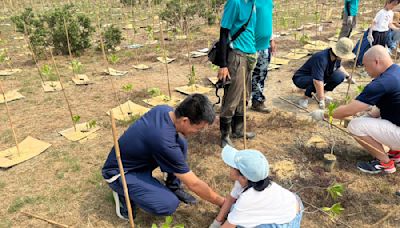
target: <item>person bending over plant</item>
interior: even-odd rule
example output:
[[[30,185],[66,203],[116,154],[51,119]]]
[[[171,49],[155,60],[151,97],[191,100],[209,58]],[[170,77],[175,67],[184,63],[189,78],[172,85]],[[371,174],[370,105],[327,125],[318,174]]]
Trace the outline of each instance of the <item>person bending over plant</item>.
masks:
[[[349,123],[348,128],[349,132],[353,135],[358,143],[375,158],[369,162],[357,162],[357,168],[363,172],[374,174],[382,172],[393,173],[397,170],[395,164],[400,164],[400,66],[393,63],[392,59],[384,47],[380,45],[376,45],[367,51],[364,56],[363,63],[367,72],[373,79],[364,89],[358,97],[350,103],[346,105],[339,106],[332,114],[333,118],[340,119],[360,113],[365,112],[362,116],[355,118]],[[316,110],[310,114],[315,120],[321,120],[327,116],[323,110]],[[389,148],[389,152],[385,152],[384,145]]]
[[[235,181],[233,189],[223,205],[218,215],[209,228],[220,228],[251,227],[264,228],[273,227],[277,228],[282,227],[287,227],[296,228],[300,227],[304,208],[300,198],[295,194],[277,184],[270,179],[269,175],[269,165],[267,160],[263,154],[256,150],[243,150],[239,151],[227,144],[222,151],[222,159],[230,168],[230,178]]]

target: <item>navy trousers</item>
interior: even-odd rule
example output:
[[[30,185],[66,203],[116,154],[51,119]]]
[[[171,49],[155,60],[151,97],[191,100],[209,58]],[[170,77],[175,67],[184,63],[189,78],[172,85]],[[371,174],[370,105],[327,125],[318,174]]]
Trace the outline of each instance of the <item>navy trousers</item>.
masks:
[[[151,171],[146,171],[142,172],[129,172],[125,174],[126,179],[128,188],[129,195],[131,202],[140,208],[151,214],[161,216],[165,216],[173,214],[176,210],[179,205],[180,201],[171,190],[176,189],[180,187],[180,183],[179,179],[172,174],[168,174],[166,183],[168,187],[153,177]],[[108,185],[121,196],[120,198],[124,199],[124,195],[121,178],[117,178],[119,179]]]
[[[313,77],[310,75],[306,75],[296,74],[292,79],[294,83],[297,87],[301,89],[305,89],[305,96],[310,97],[313,95],[311,94],[316,92],[316,90],[313,81]],[[330,76],[325,79],[324,84],[324,90],[327,91],[332,91],[340,84],[344,81],[345,75],[342,71],[336,70],[330,75]]]

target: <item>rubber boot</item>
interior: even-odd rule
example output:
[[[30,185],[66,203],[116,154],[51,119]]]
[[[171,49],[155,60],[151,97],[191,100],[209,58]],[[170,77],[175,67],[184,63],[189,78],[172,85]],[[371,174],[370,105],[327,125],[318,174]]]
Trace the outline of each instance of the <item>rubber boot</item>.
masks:
[[[221,145],[220,143],[221,148],[223,148],[227,145],[229,145],[233,147],[233,144],[229,136],[231,131],[231,128],[232,118],[228,117],[220,117],[220,123],[221,141]]]
[[[244,120],[244,116],[236,115],[235,115],[232,120],[232,138],[243,138]],[[251,139],[255,137],[257,135],[253,132],[246,132],[246,137],[247,139]]]

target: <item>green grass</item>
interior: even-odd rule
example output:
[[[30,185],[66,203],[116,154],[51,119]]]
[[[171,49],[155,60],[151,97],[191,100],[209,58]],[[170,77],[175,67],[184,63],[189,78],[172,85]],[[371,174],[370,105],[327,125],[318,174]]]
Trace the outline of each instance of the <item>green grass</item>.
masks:
[[[0,219],[0,228],[11,228],[12,226],[12,222],[8,219]]]
[[[7,210],[9,213],[13,213],[18,211],[26,205],[33,204],[37,204],[43,201],[43,197],[39,196],[26,196],[22,197],[19,197],[14,200],[8,208]]]

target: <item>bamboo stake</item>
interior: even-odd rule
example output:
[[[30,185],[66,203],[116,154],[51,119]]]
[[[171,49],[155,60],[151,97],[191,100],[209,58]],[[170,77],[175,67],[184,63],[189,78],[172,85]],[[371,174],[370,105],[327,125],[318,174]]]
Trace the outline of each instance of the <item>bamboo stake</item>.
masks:
[[[34,218],[44,221],[56,226],[64,228],[68,228],[69,226],[56,222],[55,221],[44,218],[30,213],[22,211],[21,213]]]
[[[32,45],[30,41],[26,30],[26,26],[24,22],[24,37],[23,35],[25,43],[28,45],[28,49],[30,50],[32,57],[33,61],[34,60],[36,68],[37,68],[39,75],[40,78],[42,82],[43,85],[44,83],[44,81],[43,76],[41,72],[40,68],[38,64],[38,61],[34,52],[33,49]]]
[[[53,64],[55,68],[58,79],[60,83],[61,89],[63,93],[63,95],[66,101],[71,118],[75,132],[77,130],[76,128],[76,124],[73,120],[73,115],[71,107],[67,96],[62,82],[61,79],[61,77],[56,63],[52,52],[52,48],[50,47],[49,49]]]
[[[101,32],[100,20],[98,14],[97,17],[97,26],[99,31],[100,43],[101,48],[103,56],[103,58],[107,66],[107,70],[110,71],[110,64],[106,56],[105,51],[104,44]],[[112,88],[113,94],[114,92],[114,97],[117,102],[121,112],[121,115],[124,116],[124,113],[122,109],[119,95],[115,88],[114,82],[112,77],[110,74],[109,80],[110,78],[110,83]]]
[[[128,209],[128,215],[131,228],[134,228],[134,222],[131,205],[129,196],[128,189],[125,177],[125,173],[122,162],[118,140],[116,126],[112,109],[110,112],[111,123],[112,125],[112,130],[114,142],[116,156],[120,173],[125,197],[126,204]]]
[[[246,78],[246,70],[244,66],[243,68],[243,87],[243,119],[244,117],[243,122],[244,125],[243,130],[243,135],[244,149],[247,149],[247,143],[246,134],[247,130],[246,112],[247,107],[246,96],[247,87]]]
[[[359,56],[362,43],[364,38],[365,32],[364,32],[361,38],[358,49],[356,54],[356,58],[354,63],[353,66],[352,71],[349,77],[348,81],[348,85],[346,93],[346,96],[344,97],[348,97],[351,83],[353,76],[357,63]],[[346,103],[348,102],[346,98]]]
[[[0,89],[2,93],[4,100],[8,118],[9,119],[9,123],[13,134],[14,140],[15,141],[18,155],[19,156],[21,155],[20,151],[16,134],[14,128],[11,116],[8,105],[7,100],[5,94],[5,92],[2,85],[2,81],[0,79]]]
[[[73,61],[72,50],[71,52],[71,47],[70,43],[68,30],[66,22],[65,17],[63,17],[64,27],[66,35],[67,41],[67,45],[69,54],[70,62],[72,70],[73,76],[74,77],[76,76],[72,61]]]
[[[381,153],[381,151],[377,148],[367,142],[360,137],[355,135],[353,135],[347,131],[340,127],[332,123],[329,123],[329,121],[324,119],[323,120],[323,121],[329,124],[339,130],[356,139],[360,141],[372,149],[376,152]],[[298,108],[308,113],[312,113],[307,109],[302,107],[297,104],[282,97],[278,97],[282,100],[297,107]]]
[[[160,19],[160,24],[159,28],[160,26],[161,41],[163,49],[163,55],[165,63],[167,78],[168,91],[170,99],[172,99],[171,91],[170,87],[170,83],[168,67],[167,56],[166,52],[164,39],[163,32],[162,22]]]

